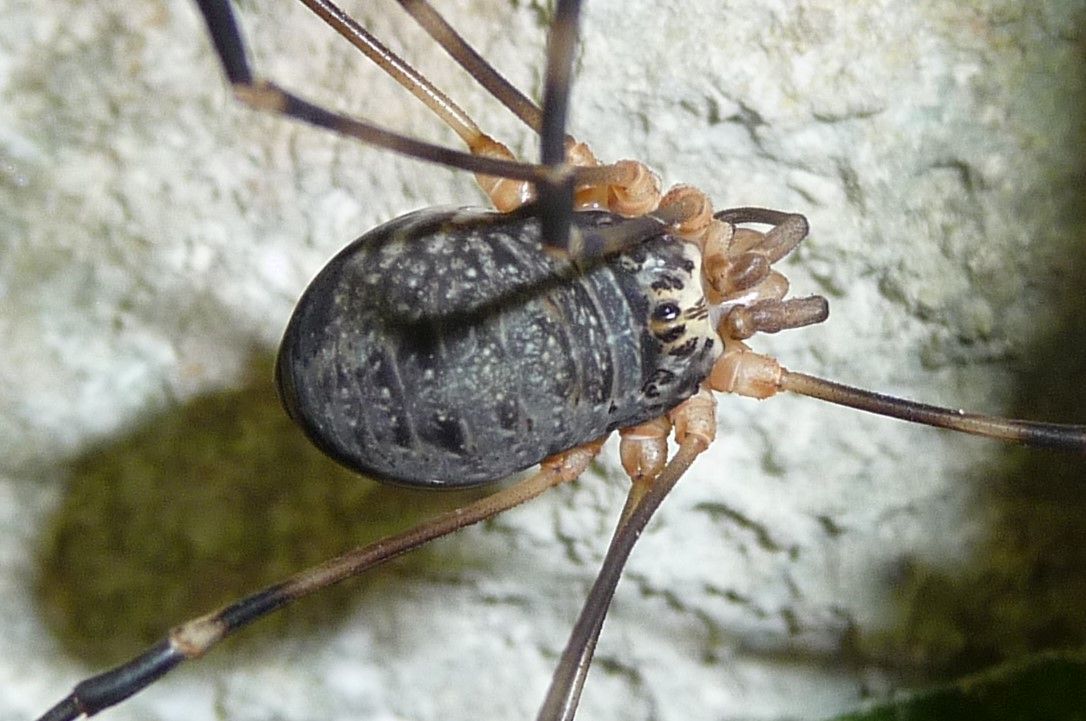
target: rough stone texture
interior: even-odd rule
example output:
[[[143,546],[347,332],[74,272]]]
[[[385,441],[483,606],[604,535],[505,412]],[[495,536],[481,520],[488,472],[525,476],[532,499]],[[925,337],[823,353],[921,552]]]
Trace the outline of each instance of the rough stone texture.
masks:
[[[588,2],[571,127],[604,158],[637,157],[655,166],[667,183],[689,182],[708,190],[720,205],[761,205],[805,212],[814,231],[787,267],[796,294],[823,293],[832,301],[827,324],[755,343],[794,368],[909,397],[999,412],[1015,402],[1016,370],[1078,290],[1070,287],[1081,250],[1083,31],[1082,2],[732,2]],[[44,536],[65,501],[73,459],[205,394],[241,385],[253,350],[273,347],[297,295],[326,258],[367,227],[422,205],[483,202],[471,179],[243,110],[231,102],[189,2],[78,3],[58,10],[13,0],[0,27],[0,643],[0,719],[29,719],[102,664],[72,654],[72,641],[50,630],[37,580],[49,562]],[[720,440],[681,484],[641,541],[614,604],[584,696],[584,719],[814,719],[892,690],[916,669],[877,640],[899,622],[896,586],[909,564],[965,565],[987,530],[981,496],[998,448],[801,399],[720,399]],[[111,720],[522,719],[531,717],[599,560],[625,488],[612,448],[591,477],[451,542],[453,563],[387,577],[326,629],[290,627],[270,642],[227,649],[108,713]],[[429,116],[303,12],[285,2],[262,10],[248,2],[242,20],[263,73],[305,94],[417,136],[454,142]],[[520,86],[538,90],[546,10],[539,4],[475,0],[450,9],[450,19]],[[383,4],[361,19],[412,56],[490,131],[531,154],[529,135],[438,56],[410,24]],[[76,587],[110,582],[112,570],[102,563],[94,574],[68,576],[72,596],[94,598]],[[97,533],[132,519],[113,516],[87,519]],[[142,519],[152,536],[169,503]],[[1082,353],[1081,337],[1067,339],[1069,351]]]

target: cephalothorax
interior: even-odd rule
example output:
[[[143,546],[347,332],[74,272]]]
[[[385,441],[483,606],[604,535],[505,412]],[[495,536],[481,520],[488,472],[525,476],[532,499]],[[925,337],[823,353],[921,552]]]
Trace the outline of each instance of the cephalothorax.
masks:
[[[540,462],[539,472],[478,502],[310,569],[215,612],[176,627],[162,641],[129,662],[85,681],[41,718],[56,721],[94,714],[143,689],[186,659],[199,657],[232,632],[290,602],[430,540],[500,512],[580,475],[613,429],[622,433],[620,455],[633,484],[608,554],[559,663],[539,717],[547,721],[572,719],[611,597],[634,542],[666,494],[715,436],[714,390],[763,398],[787,390],[886,415],[1029,444],[1085,452],[1086,428],[996,419],[887,398],[790,371],[744,344],[750,336],[818,323],[829,311],[820,296],[787,300],[788,282],[772,266],[805,239],[808,224],[801,215],[752,207],[714,212],[710,200],[694,187],[678,186],[663,194],[654,175],[640,162],[599,163],[587,147],[565,136],[565,114],[578,2],[558,2],[553,25],[542,111],[499,76],[422,0],[400,2],[458,63],[541,136],[542,164],[519,163],[447,98],[327,0],[302,0],[424,103],[465,140],[470,155],[423,143],[327,111],[254,76],[227,0],[198,0],[220,59],[238,98],[251,105],[423,159],[473,171],[499,213],[429,209],[398,218],[358,239],[330,262],[305,293],[286,331],[275,372],[286,408],[321,448],[350,467],[399,483],[434,486],[483,484]],[[669,462],[667,441],[673,430],[679,449]]]

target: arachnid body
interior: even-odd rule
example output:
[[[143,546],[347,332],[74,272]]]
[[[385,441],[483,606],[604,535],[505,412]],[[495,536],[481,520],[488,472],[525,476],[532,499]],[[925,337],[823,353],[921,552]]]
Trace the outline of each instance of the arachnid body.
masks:
[[[549,456],[612,431],[654,419],[695,393],[720,351],[700,289],[700,258],[693,247],[669,235],[650,239],[635,253],[621,255],[581,272],[539,249],[540,221],[527,212],[514,215],[436,209],[420,211],[387,223],[349,245],[321,271],[302,297],[286,331],[277,362],[277,381],[289,413],[332,458],[390,481],[447,488],[496,481],[529,467]],[[585,233],[622,220],[607,212],[577,213],[575,225]],[[393,278],[419,278],[419,282],[397,286]]]
[[[778,15],[753,8],[706,9],[698,28],[721,27],[720,36],[693,33],[689,7],[621,9],[591,4],[574,107],[601,103],[600,120],[574,123],[601,156],[645,158],[669,178],[711,187],[718,202],[804,209],[817,232],[804,267],[834,293],[834,323],[781,341],[778,351],[797,367],[823,367],[836,378],[971,407],[997,408],[1008,396],[1001,360],[1029,353],[1023,340],[1052,299],[1024,293],[1066,260],[1061,194],[1068,163],[1025,143],[997,113],[1020,119],[1037,98],[1015,105],[1000,79],[1045,63],[1029,56],[1007,71],[987,68],[1003,51],[953,46],[968,57],[925,68],[907,94],[896,81],[914,74],[901,58],[933,58],[950,35],[909,32],[935,20],[908,15],[876,24],[880,8],[837,15],[817,2]],[[62,148],[46,162],[14,143],[12,197],[35,199],[31,240],[53,239],[50,282],[27,282],[16,337],[32,339],[33,354],[8,345],[20,371],[8,387],[28,391],[9,416],[30,438],[10,454],[18,517],[51,504],[26,477],[28,459],[52,458],[138,417],[138,411],[228,379],[240,361],[238,337],[273,339],[307,275],[359,229],[425,204],[462,202],[470,180],[236,110],[226,102],[190,9],[145,7],[118,18],[83,9],[101,35],[84,42],[52,26],[56,74],[83,85],[47,86],[57,106],[45,138],[26,130],[33,143]],[[682,487],[651,536],[668,562],[654,562],[650,545],[634,557],[629,602],[620,595],[599,652],[612,662],[594,674],[585,693],[588,718],[657,714],[685,718],[780,714],[810,707],[810,688],[819,689],[827,709],[845,706],[874,672],[831,663],[850,628],[874,625],[893,588],[883,575],[900,558],[942,552],[956,545],[953,534],[931,547],[917,541],[933,529],[916,506],[951,515],[970,500],[961,472],[993,453],[992,447],[795,400],[723,403],[727,436]],[[374,631],[363,611],[331,645],[296,639],[236,668],[192,673],[217,690],[186,718],[212,714],[211,705],[304,718],[313,699],[356,716],[519,717],[531,714],[573,613],[596,563],[620,490],[586,482],[540,510],[523,509],[486,532],[471,532],[462,552],[497,558],[487,570],[405,582],[384,608],[391,631]],[[599,93],[585,76],[605,63],[604,29],[615,26],[610,13],[692,43],[680,51],[631,44]],[[270,11],[247,26],[276,78],[295,88],[314,71],[290,69],[297,46],[276,47],[275,34],[297,24]],[[894,60],[838,55],[831,46],[874,32],[901,51]],[[36,322],[61,307],[90,307],[90,317],[45,334]],[[736,45],[744,27],[756,27],[770,49],[745,64]],[[345,79],[344,96],[368,118],[378,90]],[[183,80],[162,77],[174,51],[202,64]],[[112,713],[171,717],[154,695]],[[920,106],[940,121],[904,132],[901,117]],[[48,700],[42,666],[32,666],[32,712]],[[1061,23],[1025,14],[1009,25],[1026,34]],[[979,48],[994,24],[983,16],[962,20]],[[15,637],[19,667],[38,663],[38,644]],[[780,668],[773,655],[796,648],[806,673]],[[20,558],[31,558],[32,532],[13,520]],[[629,148],[592,127],[633,126]],[[766,72],[770,58],[793,58],[790,77]],[[274,700],[250,691],[251,681],[283,689]],[[507,69],[527,80],[539,54]],[[349,671],[371,681],[340,688],[336,676]],[[312,48],[335,43],[314,23]],[[269,301],[256,301],[271,278],[281,289]],[[51,384],[62,388],[60,401],[37,400]],[[8,604],[35,618],[25,594]],[[773,694],[781,678],[798,678],[789,693]],[[116,139],[127,121],[137,127],[133,140]],[[1053,108],[1054,136],[1070,135]],[[388,186],[407,187],[408,198],[383,195]],[[432,173],[441,179],[432,196],[422,187]],[[964,268],[979,280],[980,292],[964,282]],[[940,530],[962,524],[944,517],[933,522]],[[329,59],[329,76],[351,78]],[[300,237],[317,247],[294,255]],[[105,361],[130,358],[127,373]],[[694,127],[716,128],[688,143]],[[140,276],[147,265],[174,273]],[[652,111],[617,111],[619,101]],[[924,168],[929,183],[906,184]],[[526,11],[515,20],[539,32]],[[109,85],[91,58],[111,69]],[[272,157],[253,162],[253,146]],[[52,184],[54,163],[66,173]],[[940,249],[922,250],[929,235]]]

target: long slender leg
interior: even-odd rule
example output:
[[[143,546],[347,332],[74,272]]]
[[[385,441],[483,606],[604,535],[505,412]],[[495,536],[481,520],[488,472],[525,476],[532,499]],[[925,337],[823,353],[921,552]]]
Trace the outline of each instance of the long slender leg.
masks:
[[[481,130],[468,114],[406,61],[387,47],[330,0],[300,0],[304,5],[393,79],[425,105],[459,136],[471,154],[511,161],[516,160],[513,151]],[[525,180],[476,173],[476,180],[498,211],[511,211],[530,201],[537,185]],[[459,37],[437,12],[424,3],[415,3],[411,8],[421,13],[422,22],[437,23],[437,27],[423,26],[429,31],[447,30],[445,35],[438,35],[439,40],[450,40],[445,36],[451,32],[460,43],[455,49],[470,51],[482,64],[482,68],[470,68],[482,72],[486,67],[490,74],[482,76],[489,79],[492,75],[502,79],[506,86],[512,88]]]
[[[421,74],[362,27],[331,0],[301,0],[311,11],[352,44],[394,80],[411,93],[460,137],[472,155],[515,161],[515,157],[508,147],[483,132],[467,113]],[[477,182],[497,209],[507,211],[519,208],[532,197],[535,185],[531,182],[492,175],[476,174]],[[437,15],[431,8],[430,13]]]
[[[659,200],[658,181],[643,164],[630,161],[601,166],[588,146],[563,133],[566,163],[579,167],[575,172],[576,180],[575,206],[579,209],[607,208],[616,213],[632,217],[652,211]],[[439,45],[478,82],[523,122],[538,133],[543,133],[544,112],[507,80],[471,47],[426,0],[398,0],[402,6]],[[329,0],[301,0],[307,4]],[[551,149],[557,158],[557,145]]]
[[[786,369],[774,358],[754,352],[738,341],[725,341],[725,351],[715,363],[708,382],[714,390],[763,399],[782,391],[788,391],[875,414],[1031,447],[1086,454],[1086,425],[1048,423],[1005,418],[924,404],[857,388]]]
[[[571,67],[580,1],[564,0],[556,10],[548,50],[544,110],[543,114],[473,50],[425,0],[400,0],[404,7],[467,71],[526,122],[542,132],[543,164],[553,172],[554,183],[536,184],[545,245],[577,259],[590,259],[618,251],[662,230],[656,225],[646,234],[641,225],[609,232],[607,243],[596,244],[569,237],[569,218],[573,201],[572,186],[600,189],[586,193],[609,200],[604,205],[621,215],[638,216],[656,209],[660,197],[657,179],[643,164],[631,161],[599,166],[587,146],[574,142],[565,133]],[[351,19],[330,0],[300,0],[371,59],[389,75],[420,99],[462,138],[473,153],[499,157],[512,157],[507,148],[480,131],[472,119],[420,74]],[[529,190],[522,184],[511,183],[503,178],[476,176],[498,210],[513,210],[529,200]],[[567,161],[584,165],[570,168]]]
[[[396,152],[423,160],[486,175],[529,181],[539,186],[552,184],[554,172],[539,166],[506,159],[469,154],[418,140],[316,106],[267,81],[259,79],[253,73],[242,38],[227,0],[197,0],[225,72],[239,100],[254,108],[276,113],[348,136]]]
[[[716,362],[709,378],[709,385],[716,390],[766,399],[784,390],[884,416],[1039,448],[1086,453],[1086,426],[1036,422],[972,413],[925,404],[851,387],[784,368],[773,358],[751,351],[742,341],[758,332],[770,333],[823,321],[829,315],[826,300],[819,296],[782,301],[788,282],[777,283],[768,265],[789,254],[807,235],[808,225],[804,216],[764,208],[744,207],[717,212],[713,218],[733,226],[742,223],[756,223],[773,226],[767,233],[758,233],[746,228],[736,230],[733,238],[717,250],[718,265],[723,267],[714,276],[732,296],[744,295],[750,298],[734,308],[720,321],[719,332],[725,343],[725,351]],[[765,258],[760,278],[743,283],[742,259],[750,256]]]
[[[523,122],[537,132],[541,132],[543,114],[540,108],[514,86],[468,44],[426,0],[398,0],[400,4],[433,39],[463,68],[492,95]]]
[[[642,477],[635,478],[625,507],[598,575],[591,589],[561,657],[536,721],[573,721],[584,683],[605,617],[627,559],[642,531],[663,500],[697,457],[708,447],[715,435],[715,403],[711,391],[704,388],[668,414],[674,423],[679,447],[675,455],[660,474],[654,478]]]
[[[496,208],[506,211],[520,207],[539,194],[544,227],[543,244],[578,260],[581,243],[569,241],[569,213],[572,206],[571,187],[600,187],[603,196],[614,195],[613,211],[636,216],[655,208],[660,194],[654,177],[643,165],[628,161],[600,167],[584,144],[574,145],[574,162],[584,162],[585,166],[571,166],[564,162],[564,117],[575,32],[560,28],[575,28],[579,2],[562,4],[556,16],[556,39],[548,70],[551,103],[558,111],[542,145],[553,161],[545,167],[516,162],[508,148],[481,131],[473,120],[449,98],[329,0],[301,0],[304,4],[422,102],[463,139],[471,155],[422,142],[331,112],[311,104],[266,81],[255,79],[243,43],[227,0],[198,0],[223,67],[239,99],[252,107],[275,112],[428,161],[472,171]],[[413,15],[425,8],[421,22],[449,27],[428,5],[419,0],[408,4]],[[630,239],[606,245],[610,253],[645,239],[628,232],[620,235]],[[487,70],[480,78],[501,76],[487,65]],[[460,46],[477,56],[457,35]]]
[[[559,169],[565,162],[565,130],[569,100],[573,58],[576,42],[580,0],[559,0],[549,34],[543,101],[543,113],[541,133],[541,164],[552,169]],[[537,186],[539,209],[545,243],[564,248],[570,229],[570,215],[573,210],[574,178],[569,176],[558,183]]]
[[[1086,425],[1060,424],[1008,419],[944,408],[893,397],[843,385],[805,374],[781,368],[780,389],[873,413],[921,424],[938,427],[1038,448],[1086,454]]]
[[[470,116],[445,94],[399,56],[382,43],[339,7],[329,0],[300,0],[304,5],[360,51],[400,85],[422,102],[460,137],[474,155],[484,143],[484,134]]]
[[[168,636],[138,656],[106,672],[80,682],[70,694],[40,717],[38,721],[72,721],[80,716],[90,716],[122,701],[150,685],[186,660],[199,658],[228,636],[296,600],[353,576],[430,541],[493,516],[536,497],[551,487],[578,478],[603,445],[602,439],[547,458],[536,474],[510,487],[400,533],[353,550],[262,590],[208,615],[191,620],[172,629]]]

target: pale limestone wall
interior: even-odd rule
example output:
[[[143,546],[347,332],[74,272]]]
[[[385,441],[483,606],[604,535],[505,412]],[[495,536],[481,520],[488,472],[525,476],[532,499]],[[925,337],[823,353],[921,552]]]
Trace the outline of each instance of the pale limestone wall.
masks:
[[[1076,98],[1081,99],[1082,3],[953,2],[623,2],[588,2],[571,129],[605,158],[637,157],[657,168],[667,183],[690,182],[708,191],[720,205],[762,205],[804,212],[813,234],[787,267],[796,294],[823,293],[832,301],[829,323],[757,343],[793,368],[932,402],[999,412],[1014,398],[1011,364],[1024,356],[1068,289],[1047,276],[1081,240],[1081,225],[1068,216],[1081,149],[1072,150]],[[380,221],[427,204],[481,204],[471,179],[241,110],[231,102],[189,2],[65,5],[64,13],[10,2],[0,34],[0,327],[0,719],[28,719],[93,669],[64,655],[62,642],[47,632],[31,591],[41,552],[37,530],[63,502],[67,459],[195,396],[238,384],[252,347],[272,347],[304,283],[337,248]],[[893,622],[893,581],[905,558],[963,562],[984,525],[973,498],[994,447],[798,399],[720,400],[720,440],[681,484],[642,539],[605,629],[584,701],[584,719],[813,719],[894,687],[894,673],[842,661],[836,653],[848,633],[864,637]],[[599,560],[625,487],[612,449],[591,476],[456,542],[463,568],[402,578],[326,632],[303,632],[195,667],[107,715],[111,719],[521,719],[531,717]],[[242,15],[262,70],[284,85],[421,137],[453,142],[425,113],[298,8],[284,2]],[[544,30],[538,5],[476,0],[449,15],[514,82],[538,91]],[[488,129],[531,153],[527,133],[426,47],[412,55]],[[361,17],[385,36],[422,48],[420,33],[382,3],[383,17]]]

